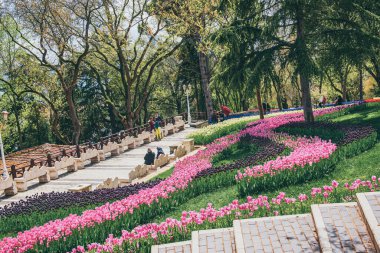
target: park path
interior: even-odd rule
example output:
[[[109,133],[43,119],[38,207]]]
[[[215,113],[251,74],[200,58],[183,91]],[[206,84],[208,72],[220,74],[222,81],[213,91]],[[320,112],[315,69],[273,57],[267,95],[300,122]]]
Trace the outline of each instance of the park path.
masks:
[[[196,130],[195,128],[186,127],[185,130],[179,132],[168,136],[159,141],[152,142],[127,151],[115,157],[109,157],[105,160],[97,164],[90,164],[85,167],[85,169],[72,173],[68,173],[64,170],[61,169],[58,180],[52,180],[48,183],[43,184],[39,184],[37,179],[28,183],[28,191],[24,192],[20,192],[16,195],[11,197],[0,195],[0,207],[8,204],[38,193],[55,191],[56,192],[62,192],[67,190],[72,187],[83,183],[96,185],[108,178],[113,178],[117,177],[121,179],[128,179],[129,172],[138,165],[144,162],[144,156],[147,151],[147,148],[151,148],[155,153],[157,147],[162,147],[165,153],[168,154],[170,150],[168,146],[179,144],[184,140],[185,140],[187,135]]]

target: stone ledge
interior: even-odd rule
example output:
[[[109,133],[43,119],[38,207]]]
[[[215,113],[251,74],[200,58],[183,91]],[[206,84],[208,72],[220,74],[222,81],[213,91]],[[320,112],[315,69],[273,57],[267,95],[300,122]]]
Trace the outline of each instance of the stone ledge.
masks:
[[[360,213],[359,208],[356,202],[351,202],[349,203],[343,203],[321,204],[312,206],[312,214],[315,222],[320,243],[322,247],[322,252],[375,252],[375,248],[370,237]]]
[[[370,192],[368,193],[358,193],[356,194],[358,201],[359,206],[361,213],[365,219],[364,219],[372,240],[373,240],[377,252],[380,252],[380,225],[377,218],[374,213],[370,203],[369,202],[367,198],[367,196],[379,196],[380,199],[380,193],[378,192]]]

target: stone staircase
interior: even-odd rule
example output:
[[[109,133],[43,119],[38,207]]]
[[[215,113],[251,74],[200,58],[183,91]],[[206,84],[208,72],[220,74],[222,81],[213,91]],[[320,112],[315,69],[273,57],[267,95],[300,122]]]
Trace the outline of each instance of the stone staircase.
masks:
[[[229,253],[292,252],[324,252],[328,253],[343,252],[380,252],[380,192],[372,192],[368,193],[357,193],[358,202],[312,205],[310,214],[290,215],[242,220],[235,220],[232,228],[227,228],[197,231],[192,232],[192,240],[188,241],[152,246],[152,253]]]

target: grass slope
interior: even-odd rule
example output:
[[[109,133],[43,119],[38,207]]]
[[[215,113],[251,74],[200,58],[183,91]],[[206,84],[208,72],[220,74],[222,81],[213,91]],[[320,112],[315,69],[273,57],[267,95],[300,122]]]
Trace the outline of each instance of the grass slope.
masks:
[[[380,141],[373,148],[355,157],[345,160],[338,164],[333,172],[323,179],[310,181],[310,182],[300,185],[285,187],[275,191],[269,192],[257,192],[251,196],[256,196],[261,194],[275,197],[280,192],[284,192],[291,196],[296,196],[300,193],[308,193],[314,187],[321,187],[325,185],[330,185],[332,180],[336,180],[341,183],[350,182],[358,178],[363,179],[368,179],[373,175],[380,176]],[[239,199],[236,185],[230,187],[222,188],[214,192],[203,194],[191,199],[185,203],[177,207],[173,207],[172,211],[162,216],[156,217],[155,222],[159,222],[164,221],[167,217],[180,218],[183,210],[189,211],[193,210],[197,211],[206,207],[208,203],[212,203],[217,208],[224,206],[231,202],[235,199]],[[352,108],[348,114],[342,115],[337,114],[329,115],[329,117],[321,117],[319,120],[327,119],[346,124],[369,124],[375,127],[380,137],[380,103]]]

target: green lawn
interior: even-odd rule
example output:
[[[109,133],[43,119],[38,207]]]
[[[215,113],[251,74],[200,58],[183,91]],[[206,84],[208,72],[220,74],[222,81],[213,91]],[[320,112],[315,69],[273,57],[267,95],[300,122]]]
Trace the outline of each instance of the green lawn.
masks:
[[[345,160],[338,164],[333,172],[322,179],[311,181],[301,185],[285,187],[271,192],[257,192],[251,196],[256,196],[261,194],[271,196],[277,196],[279,192],[285,192],[288,196],[296,197],[301,193],[309,193],[312,187],[321,187],[327,184],[330,185],[332,180],[336,180],[341,183],[350,182],[358,178],[363,179],[368,179],[373,175],[380,176],[380,141],[373,148],[355,157]],[[231,187],[221,188],[214,192],[203,194],[191,199],[185,203],[177,207],[173,207],[172,211],[162,216],[158,216],[154,222],[160,222],[164,220],[168,217],[180,218],[182,211],[198,210],[206,207],[208,203],[212,203],[217,208],[224,206],[231,202],[235,199],[239,199],[236,185]],[[380,104],[371,104],[364,107],[360,107],[351,109],[349,114],[337,117],[332,120],[338,122],[346,124],[369,124],[376,128],[380,136]]]
[[[232,145],[218,154],[213,157],[212,163],[214,167],[223,166],[221,165],[229,164],[255,154],[260,150],[260,147],[255,142],[250,139],[247,140],[243,141],[242,141]]]
[[[151,181],[157,179],[163,179],[168,178],[173,172],[174,168],[173,165],[170,169],[159,174],[152,178]]]

